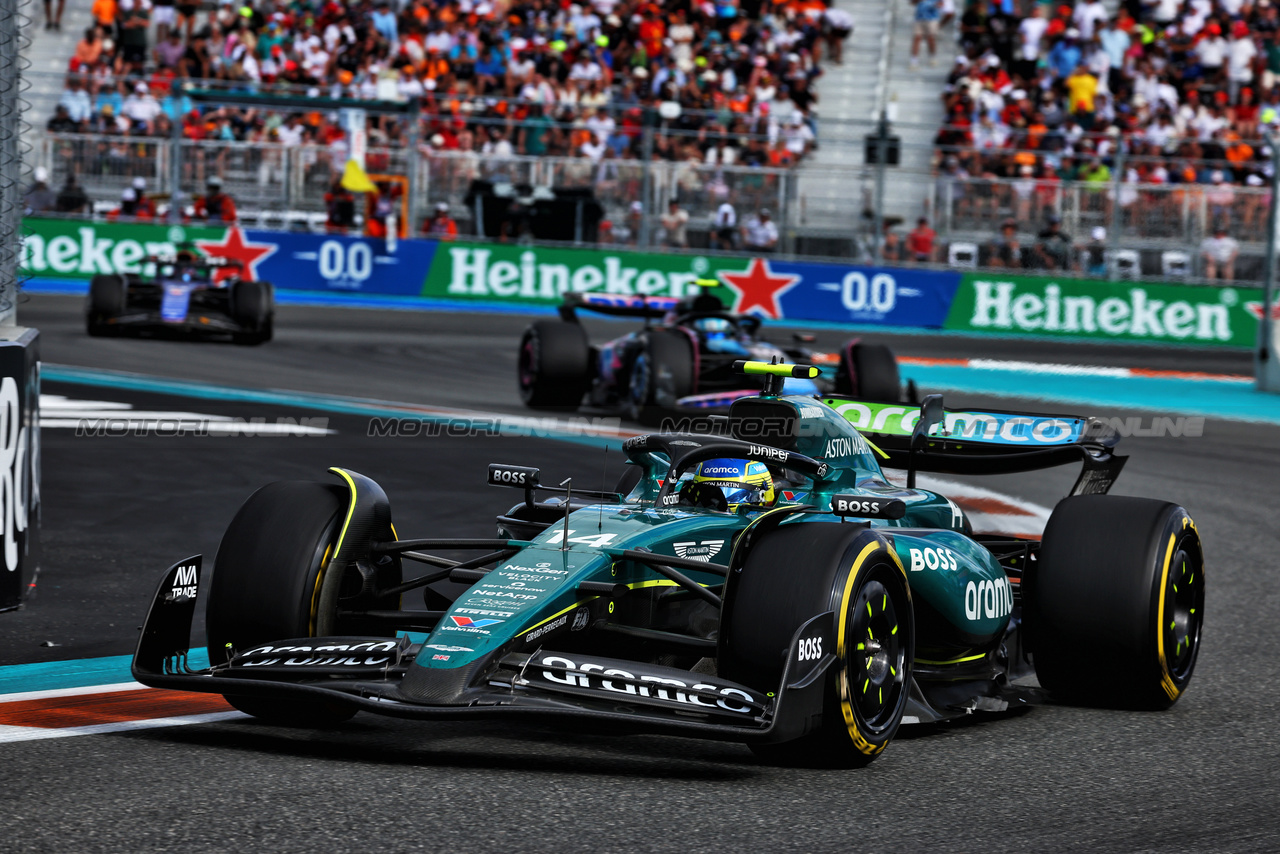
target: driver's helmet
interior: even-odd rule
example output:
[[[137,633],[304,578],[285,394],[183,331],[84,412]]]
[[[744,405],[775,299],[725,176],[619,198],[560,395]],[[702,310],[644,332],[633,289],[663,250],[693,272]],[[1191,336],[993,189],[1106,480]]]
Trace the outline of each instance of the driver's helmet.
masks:
[[[717,343],[729,339],[732,328],[730,321],[724,318],[711,317],[698,319],[693,322],[693,327],[702,333],[709,346],[713,346]]]
[[[695,471],[694,483],[720,488],[730,511],[736,510],[739,505],[760,506],[770,506],[777,500],[773,479],[767,466],[761,462],[728,458],[703,461]]]
[[[195,252],[189,249],[180,249],[176,254],[176,262],[179,264],[193,264],[197,261],[197,256]]]

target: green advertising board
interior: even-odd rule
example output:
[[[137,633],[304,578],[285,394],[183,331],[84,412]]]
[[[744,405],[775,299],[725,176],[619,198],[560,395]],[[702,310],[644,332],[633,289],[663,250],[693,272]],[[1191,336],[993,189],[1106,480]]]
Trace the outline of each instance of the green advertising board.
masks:
[[[443,299],[512,302],[549,305],[560,304],[564,292],[573,291],[626,296],[685,297],[695,292],[694,279],[715,276],[722,268],[739,273],[744,263],[742,258],[713,259],[686,255],[484,244],[440,243],[423,289],[423,296]],[[724,286],[712,290],[728,305],[734,304],[735,295]]]
[[[220,241],[226,233],[226,228],[158,224],[119,223],[64,219],[25,219],[21,271],[23,275],[51,278],[88,279],[94,275],[140,271],[144,259],[150,255],[172,254],[182,242],[190,240]]]
[[[1092,338],[1131,342],[1137,341],[1253,347],[1261,310],[1262,290],[1254,288],[1168,285],[1132,282],[983,274],[964,275],[943,328],[956,331]]]

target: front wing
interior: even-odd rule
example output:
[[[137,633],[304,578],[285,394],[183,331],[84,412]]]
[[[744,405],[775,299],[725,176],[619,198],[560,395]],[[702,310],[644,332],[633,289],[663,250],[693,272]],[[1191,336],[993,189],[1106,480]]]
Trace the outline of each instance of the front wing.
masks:
[[[802,737],[821,721],[827,670],[836,660],[830,653],[815,661],[801,660],[800,638],[823,637],[822,649],[837,649],[832,612],[814,616],[795,632],[779,687],[768,693],[703,674],[631,661],[540,649],[530,654],[500,650],[461,673],[413,668],[421,647],[405,638],[310,638],[278,641],[236,653],[228,663],[201,670],[190,669],[187,659],[202,562],[197,555],[171,567],[162,579],[147,616],[133,660],[132,673],[137,682],[157,688],[284,699],[340,701],[374,713],[412,719],[527,718],[573,720],[589,719],[617,726],[618,732],[655,732],[742,742],[780,742]],[[449,702],[421,699],[432,694],[418,685],[406,692],[405,679],[413,682],[432,672],[465,678],[464,690],[441,693]]]

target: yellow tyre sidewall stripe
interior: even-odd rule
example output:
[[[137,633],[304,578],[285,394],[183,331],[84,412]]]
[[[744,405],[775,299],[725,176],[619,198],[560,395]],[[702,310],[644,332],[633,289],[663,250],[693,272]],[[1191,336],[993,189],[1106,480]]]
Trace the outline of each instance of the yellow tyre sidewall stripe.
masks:
[[[887,549],[883,540],[877,539],[862,548],[849,570],[842,595],[837,627],[837,654],[841,664],[839,684],[841,710],[850,738],[858,750],[868,756],[874,756],[883,750],[887,743],[871,744],[862,734],[852,705],[849,661],[846,655],[846,635],[847,619],[852,596],[867,560],[877,551],[885,550],[892,556],[899,569],[904,570],[893,549]]]

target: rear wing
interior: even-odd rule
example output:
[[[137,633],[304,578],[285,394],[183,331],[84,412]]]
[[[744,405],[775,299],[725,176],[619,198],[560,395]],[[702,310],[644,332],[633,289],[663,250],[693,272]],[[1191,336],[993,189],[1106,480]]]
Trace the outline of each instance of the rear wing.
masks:
[[[1083,470],[1069,494],[1073,495],[1106,493],[1119,475],[1128,457],[1112,453],[1120,437],[1108,423],[1089,417],[989,410],[948,410],[940,407],[940,417],[913,443],[923,408],[832,395],[822,398],[880,449],[887,465],[898,468],[959,475],[1016,473],[1081,462]]]
[[[632,317],[650,319],[660,319],[677,306],[680,300],[673,297],[660,297],[570,292],[565,294],[563,302],[558,308],[560,316],[567,321],[574,322],[578,309],[611,316]]]

